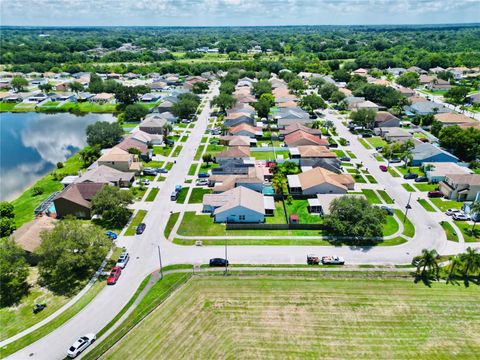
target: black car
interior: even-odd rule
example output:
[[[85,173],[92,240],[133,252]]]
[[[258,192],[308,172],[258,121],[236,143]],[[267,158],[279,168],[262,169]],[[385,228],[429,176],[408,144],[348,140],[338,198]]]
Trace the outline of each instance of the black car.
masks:
[[[378,146],[377,148],[376,146],[376,151],[378,152],[382,152],[383,148],[382,146]]]
[[[415,181],[416,182],[428,182],[428,178],[424,176],[420,176],[416,178]]]
[[[137,235],[141,235],[144,231],[146,227],[146,224],[145,223],[141,223],[137,226],[136,231],[136,233]]]
[[[174,140],[166,139],[165,138],[164,143],[167,145],[174,145]]]
[[[387,206],[383,205],[382,205],[379,207],[383,210],[385,210],[385,212],[389,215],[393,215],[394,213],[393,209]]]
[[[348,162],[351,161],[350,157],[345,156],[343,157],[338,158],[342,161]]]
[[[329,143],[329,145],[328,146],[332,148],[338,148],[338,144],[336,143]]]
[[[154,169],[146,168],[143,170],[143,174],[146,175],[151,175],[155,176],[157,173],[158,172]]]
[[[361,136],[364,138],[371,138],[372,136],[372,134],[370,133],[365,133]]]
[[[404,175],[403,178],[408,180],[409,179],[416,179],[418,178],[418,174],[412,173],[408,173]]]
[[[168,170],[167,170],[163,168],[157,168],[157,172],[160,173],[164,173],[162,174],[168,173]]]
[[[211,267],[224,267],[229,265],[229,264],[228,260],[221,258],[212,258],[211,260],[210,258],[209,265]]]

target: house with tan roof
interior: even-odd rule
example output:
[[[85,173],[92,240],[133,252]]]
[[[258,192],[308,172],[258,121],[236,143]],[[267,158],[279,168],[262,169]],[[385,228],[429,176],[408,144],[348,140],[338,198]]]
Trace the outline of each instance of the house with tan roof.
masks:
[[[143,168],[142,164],[139,160],[137,155],[131,154],[124,150],[118,147],[114,147],[101,156],[97,161],[99,166],[103,165],[108,166],[117,170],[125,172],[130,172],[139,173]]]
[[[236,187],[242,186],[257,192],[261,193],[264,187],[265,182],[264,169],[260,167],[255,166],[253,167],[249,167],[247,174],[237,174],[213,175],[209,177],[209,186],[213,186],[213,193],[221,193],[229,190]]]
[[[350,74],[354,75],[363,76],[361,77],[366,77],[368,74],[368,70],[361,68],[355,70]]]
[[[141,130],[137,130],[131,134],[131,137],[147,145],[150,143],[153,145],[161,145],[163,141],[163,135],[155,134],[150,134]]]
[[[436,77],[422,74],[419,78],[419,84],[424,86],[429,84],[433,82],[436,78]]]
[[[135,149],[139,151],[140,153],[142,158],[146,160],[151,158],[152,156],[152,152],[150,149],[149,150],[147,145],[131,137],[127,137],[118,144],[115,146],[117,147],[128,152],[129,152],[130,149]]]
[[[255,109],[250,105],[246,103],[238,103],[240,104],[236,104],[233,108],[227,110],[227,116],[233,113],[241,113],[248,114],[252,116],[254,116],[256,113]]]
[[[319,136],[313,135],[309,133],[302,130],[298,130],[289,134],[285,136],[284,140],[285,144],[289,147],[298,147],[304,145],[315,145],[326,146],[329,144],[328,140],[320,138]]]
[[[139,128],[140,130],[149,134],[163,134],[163,130],[168,120],[165,118],[161,116],[151,114],[153,115],[148,116],[140,123]]]
[[[39,216],[33,220],[23,225],[12,234],[12,237],[14,240],[26,253],[31,254],[41,245],[42,240],[40,234],[44,231],[49,231],[53,229],[57,220],[51,217],[47,216]],[[31,264],[30,258],[26,257],[27,258]],[[32,263],[36,263],[36,258]]]
[[[374,127],[400,127],[400,119],[398,118],[394,115],[388,112],[384,111],[378,111],[375,115],[375,120]]]
[[[216,154],[215,157],[216,160],[221,162],[222,160],[233,159],[249,159],[250,157],[250,148],[245,146],[231,146],[229,147],[223,151]]]
[[[445,113],[435,114],[434,116],[437,121],[441,122],[444,126],[450,125],[475,124],[479,123],[477,121],[465,115],[457,113]]]
[[[439,189],[445,194],[445,198],[454,200],[459,201],[471,201],[475,200],[478,195],[480,191],[480,174],[448,174],[445,178],[440,184]]]
[[[280,137],[283,137],[297,131],[302,131],[306,133],[308,133],[315,136],[321,137],[322,133],[321,130],[309,128],[299,123],[295,123],[288,126],[284,129],[280,130]]]
[[[452,86],[448,81],[438,78],[439,79],[435,79],[426,86],[429,89],[433,91],[442,90],[449,90],[453,87]]]
[[[229,136],[220,136],[219,140],[221,145],[234,146],[256,146],[257,140],[253,139],[248,136],[236,135],[238,136],[231,135],[227,135]]]
[[[214,217],[214,221],[218,223],[263,223],[266,215],[273,215],[275,207],[273,196],[265,196],[255,191],[240,186],[224,192],[220,194],[205,194],[203,200],[203,212],[209,213]]]
[[[99,93],[89,99],[89,101],[96,102],[110,103],[111,101],[112,103],[115,98],[115,95],[110,93]]]
[[[353,190],[355,183],[353,177],[349,174],[338,174],[320,167],[316,167],[296,175],[287,175],[289,191],[292,194],[314,195],[319,194],[345,194],[349,190]]]
[[[63,218],[69,215],[77,217],[75,218],[87,219],[91,218],[91,200],[96,193],[106,184],[102,183],[94,183],[87,182],[83,183],[74,183],[68,186],[59,194],[55,197],[53,201],[57,218]]]
[[[449,174],[461,175],[466,174],[470,174],[473,172],[465,166],[461,166],[456,163],[452,162],[430,162],[428,163],[423,163],[422,166],[425,172],[426,176],[431,183],[438,183],[445,180],[445,177]]]
[[[228,132],[230,135],[241,136],[247,136],[251,138],[261,137],[263,133],[262,129],[245,123],[229,128]]]
[[[291,158],[301,158],[305,159],[314,158],[335,158],[338,156],[331,151],[325,146],[311,145],[303,145],[301,146],[289,148]]]
[[[84,173],[80,177],[75,180],[76,183],[100,183],[107,184],[120,187],[128,187],[132,185],[135,179],[135,175],[131,172],[123,172],[107,166],[101,165]]]

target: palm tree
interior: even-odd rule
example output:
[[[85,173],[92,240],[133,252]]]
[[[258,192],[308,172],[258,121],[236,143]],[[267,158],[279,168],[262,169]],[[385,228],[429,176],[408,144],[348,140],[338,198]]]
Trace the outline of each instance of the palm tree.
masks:
[[[311,123],[313,124],[311,125],[312,129],[320,129],[322,127],[323,123],[323,121],[319,120],[317,120]]]
[[[473,221],[474,222],[471,231],[473,235],[474,233],[475,228],[477,221],[477,220],[480,216],[480,201],[476,201],[470,205],[470,211],[471,217]]]
[[[284,188],[286,185],[286,179],[284,175],[281,171],[278,171],[274,176],[272,181],[272,185],[276,193],[280,195],[281,197],[282,204],[284,209],[285,219],[287,220],[288,215],[287,212],[284,200]]]
[[[164,125],[163,130],[163,137],[166,138],[173,129],[173,128],[172,124],[168,123]]]
[[[465,253],[460,254],[459,257],[462,261],[464,265],[462,270],[463,276],[467,277],[470,271],[473,272],[477,271],[480,267],[480,254],[477,249],[469,247],[468,246]]]
[[[436,250],[432,249],[433,250],[423,249],[421,255],[415,258],[413,263],[417,268],[417,275],[421,274],[419,273],[422,268],[421,273],[423,277],[425,275],[427,268],[430,274],[433,269],[438,278],[439,267],[436,260],[438,258],[438,254]]]
[[[450,257],[450,263],[449,267],[450,269],[449,274],[447,280],[447,284],[449,281],[449,280],[453,278],[455,272],[462,264],[462,262],[459,257],[455,256],[451,256],[453,257]]]

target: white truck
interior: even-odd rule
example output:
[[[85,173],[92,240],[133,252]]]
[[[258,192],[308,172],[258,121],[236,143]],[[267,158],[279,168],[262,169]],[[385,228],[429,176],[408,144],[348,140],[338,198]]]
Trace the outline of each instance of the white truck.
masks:
[[[344,265],[345,261],[342,257],[336,256],[323,256],[321,259],[322,264],[325,265]]]

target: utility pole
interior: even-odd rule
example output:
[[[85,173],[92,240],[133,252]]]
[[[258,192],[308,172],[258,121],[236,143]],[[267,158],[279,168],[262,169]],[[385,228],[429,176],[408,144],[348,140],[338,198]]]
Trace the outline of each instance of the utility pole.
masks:
[[[162,264],[161,253],[160,246],[161,245],[157,244],[158,254],[159,258],[160,274],[160,279],[163,279],[163,271]]]
[[[408,210],[412,208],[411,207],[410,202],[412,193],[410,191],[408,201],[406,206],[405,207],[405,212],[404,214],[403,223],[405,223],[407,216]]]
[[[225,241],[225,275],[227,275],[228,269],[228,264],[227,247],[228,239],[226,236]]]

